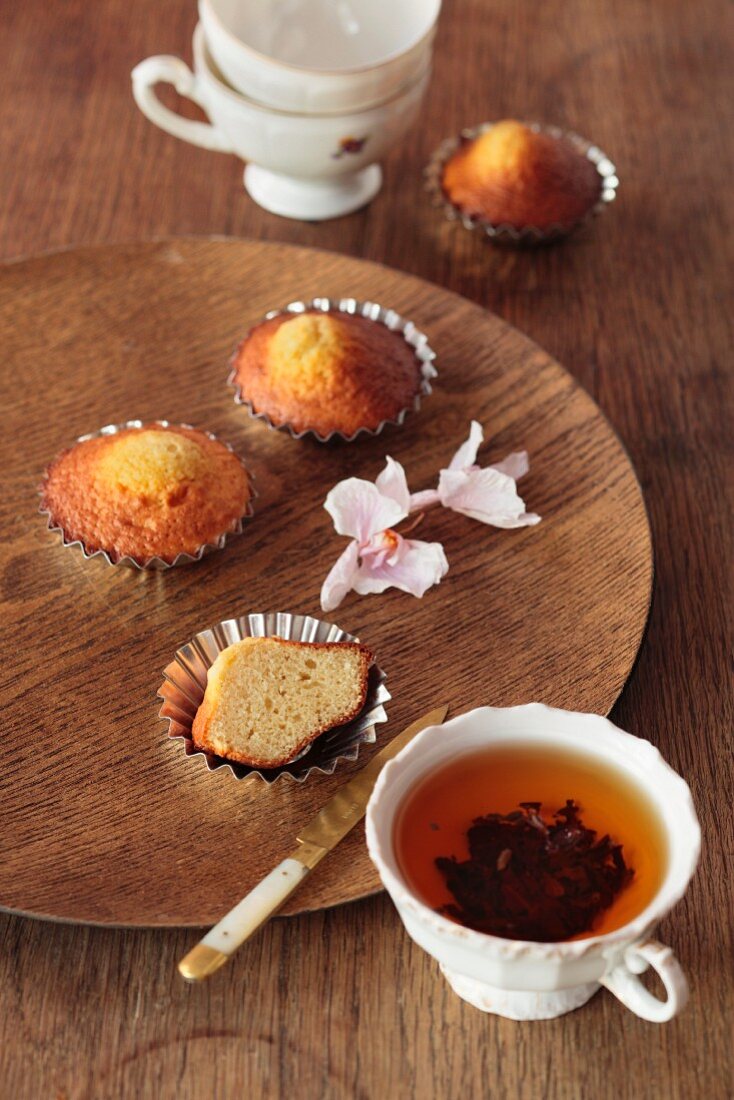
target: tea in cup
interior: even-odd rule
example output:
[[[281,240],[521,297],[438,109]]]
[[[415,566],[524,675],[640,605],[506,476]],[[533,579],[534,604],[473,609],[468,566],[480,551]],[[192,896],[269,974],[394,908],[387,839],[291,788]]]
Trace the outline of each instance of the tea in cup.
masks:
[[[368,850],[410,936],[438,961],[453,990],[478,1008],[519,1020],[558,1017],[584,1003],[603,985],[640,1017],[662,1023],[680,1011],[687,999],[687,982],[670,949],[650,938],[655,925],[684,894],[700,855],[700,832],[688,787],[650,743],[619,730],[605,718],[533,704],[506,709],[484,707],[422,732],[381,773],[367,811]],[[651,965],[667,990],[664,1001],[652,995],[637,976]]]

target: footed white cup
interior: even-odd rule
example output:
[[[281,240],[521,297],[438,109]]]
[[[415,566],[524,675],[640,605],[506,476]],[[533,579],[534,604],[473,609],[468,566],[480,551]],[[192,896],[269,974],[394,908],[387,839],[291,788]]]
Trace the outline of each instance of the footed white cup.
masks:
[[[405,89],[377,107],[338,115],[301,115],[266,108],[235,92],[221,78],[207,53],[201,24],[194,33],[194,72],[179,58],[160,55],[141,62],[131,73],[135,101],[147,118],[173,136],[210,150],[233,153],[248,162],[244,177],[245,186],[251,197],[268,211],[287,217],[305,220],[322,220],[351,212],[368,203],[380,189],[382,177],[377,163],[406,133],[416,120],[430,76],[428,64]],[[171,83],[178,92],[198,104],[209,118],[208,124],[186,119],[164,106],[155,94],[156,83]]]
[[[393,96],[409,83],[428,62],[441,0],[290,0],[286,5],[280,0],[199,0],[199,13],[212,59],[230,84],[245,96],[262,104],[294,113],[327,113],[362,110]]]
[[[507,709],[483,707],[421,732],[381,773],[367,808],[366,826],[368,850],[411,938],[438,961],[452,988],[465,1000],[482,1010],[518,1020],[553,1018],[581,1006],[603,985],[639,1017],[656,1022],[668,1021],[684,1007],[688,994],[687,982],[671,949],[650,938],[657,923],[683,895],[697,865],[700,848],[700,831],[687,783],[671,769],[651,743],[623,732],[604,717],[555,709],[536,703]],[[655,806],[667,833],[669,852],[667,872],[656,896],[633,921],[604,935],[556,943],[510,940],[481,933],[457,924],[428,907],[407,885],[396,859],[394,843],[395,815],[409,792],[430,773],[464,753],[494,746],[540,742],[559,749],[583,751],[633,777]],[[649,992],[637,976],[652,966],[662,981],[666,995],[662,1000]]]

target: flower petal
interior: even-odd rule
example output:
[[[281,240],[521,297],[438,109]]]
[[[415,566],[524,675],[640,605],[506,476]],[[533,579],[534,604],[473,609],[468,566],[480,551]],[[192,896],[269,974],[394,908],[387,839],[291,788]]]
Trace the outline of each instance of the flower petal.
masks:
[[[382,495],[395,501],[402,510],[402,519],[409,514],[410,506],[410,495],[404,470],[401,464],[387,456],[385,469],[378,476],[375,483],[377,488]]]
[[[515,482],[512,478],[492,467],[459,471],[442,470],[440,474],[439,493],[443,505],[479,521],[501,528],[513,528],[540,523],[540,516],[526,512],[523,500],[517,493]]]
[[[336,531],[340,534],[355,538],[361,543],[367,542],[372,535],[389,527],[403,519],[406,514],[395,500],[388,496],[384,496],[373,483],[357,478],[349,478],[338,483],[327,495],[324,506],[332,518]]]
[[[374,565],[369,558],[362,561],[358,574],[354,582],[354,590],[361,594],[377,593],[385,591],[388,587],[394,587],[420,598],[432,586],[439,583],[448,570],[448,564],[442,545],[438,543],[429,543],[418,540],[402,540],[401,550],[397,561],[387,561],[380,565]]]
[[[359,548],[356,541],[352,540],[334,564],[323,584],[321,591],[321,606],[324,611],[330,611],[337,607],[352,588],[359,566]]]
[[[430,489],[414,493],[410,495],[410,513],[425,510],[440,502],[440,496],[437,490]]]
[[[508,476],[516,481],[527,474],[529,470],[529,461],[527,451],[513,452],[500,462],[492,465],[492,468]]]
[[[470,467],[475,463],[478,450],[484,438],[483,430],[479,422],[472,420],[471,425],[469,438],[462,444],[453,457],[448,468],[450,470],[460,470]]]

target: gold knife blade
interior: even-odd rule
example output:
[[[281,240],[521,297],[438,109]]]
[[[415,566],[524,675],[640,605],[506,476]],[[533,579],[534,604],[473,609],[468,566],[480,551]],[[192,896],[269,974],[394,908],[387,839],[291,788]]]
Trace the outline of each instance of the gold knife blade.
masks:
[[[407,745],[417,733],[430,726],[442,723],[448,711],[448,705],[443,705],[424,715],[399,734],[326,803],[312,821],[299,832],[297,837],[299,844],[314,844],[330,852],[363,817],[374,786],[382,767]]]
[[[200,981],[212,974],[279,909],[310,872],[363,817],[377,778],[383,766],[424,729],[443,722],[449,709],[446,705],[434,709],[415,721],[399,734],[326,803],[316,816],[297,836],[298,847],[226,915],[178,964],[179,973],[188,981]]]

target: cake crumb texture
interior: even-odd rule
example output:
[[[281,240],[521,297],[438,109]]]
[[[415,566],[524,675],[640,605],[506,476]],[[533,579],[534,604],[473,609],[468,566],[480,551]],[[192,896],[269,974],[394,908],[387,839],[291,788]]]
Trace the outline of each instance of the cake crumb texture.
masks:
[[[321,734],[354,718],[364,706],[372,654],[367,648],[356,643],[303,643],[274,638],[246,638],[229,646],[221,652],[209,670],[206,691],[193,723],[192,735],[195,745],[207,752],[254,767],[273,768],[288,763]]]

